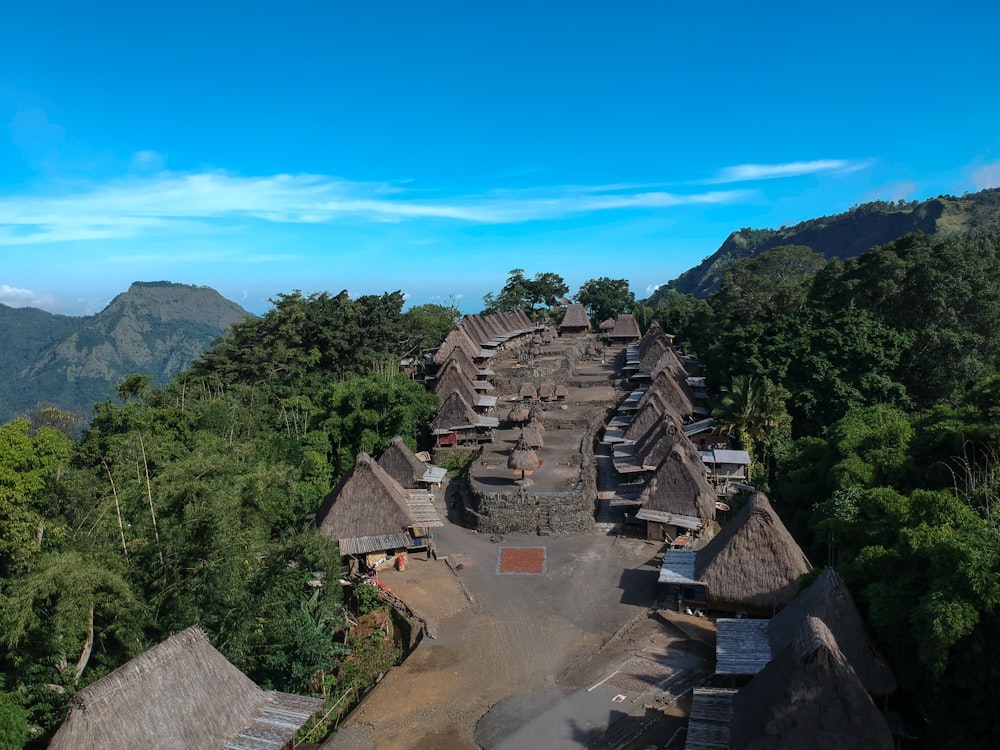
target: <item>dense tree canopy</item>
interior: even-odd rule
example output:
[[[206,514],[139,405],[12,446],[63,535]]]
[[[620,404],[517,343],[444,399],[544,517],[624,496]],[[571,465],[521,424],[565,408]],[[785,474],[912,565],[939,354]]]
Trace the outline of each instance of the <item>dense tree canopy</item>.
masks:
[[[596,323],[632,311],[636,304],[635,296],[629,289],[629,283],[627,279],[613,279],[605,277],[585,281],[575,296],[576,302],[584,305],[591,320]]]
[[[522,310],[532,313],[540,305],[550,309],[564,295],[568,292],[568,287],[561,276],[552,272],[540,272],[530,279],[525,276],[524,270],[518,268],[510,271],[505,286],[496,296],[490,293],[484,296],[484,313],[508,312]]]

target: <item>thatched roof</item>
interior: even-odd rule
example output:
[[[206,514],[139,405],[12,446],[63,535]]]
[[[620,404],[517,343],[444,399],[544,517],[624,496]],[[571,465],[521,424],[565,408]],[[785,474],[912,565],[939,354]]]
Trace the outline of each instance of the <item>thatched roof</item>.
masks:
[[[534,422],[543,422],[547,415],[541,405],[536,403],[531,406],[529,410],[529,419]]]
[[[614,319],[608,318],[600,323],[599,327],[601,331],[605,332],[610,331],[614,328],[615,323]]]
[[[651,373],[658,362],[665,352],[670,349],[670,345],[664,336],[659,336],[654,338],[641,357],[638,367],[639,372]]]
[[[639,496],[639,502],[644,509],[661,513],[699,518],[703,528],[710,528],[715,518],[716,493],[706,477],[706,470],[693,446],[682,434],[649,479]]]
[[[644,354],[651,343],[655,340],[665,335],[662,328],[658,322],[653,321],[642,336],[637,345],[637,349],[640,355]]]
[[[316,524],[322,533],[342,545],[341,554],[348,554],[367,545],[347,545],[351,552],[344,551],[343,540],[395,537],[406,532],[412,526],[419,525],[409,509],[410,497],[406,490],[366,453],[360,452],[357,456],[355,464],[328,495],[317,511]],[[374,548],[383,548],[380,543]]]
[[[609,336],[614,339],[623,339],[639,341],[641,336],[638,324],[632,314],[624,313],[616,318],[615,325]]]
[[[791,641],[733,698],[730,728],[730,748],[768,749],[805,748],[812,750],[840,750],[844,748],[864,748],[868,750],[892,750],[894,742],[889,726],[863,686],[826,625],[819,618],[809,617],[797,630]]]
[[[668,346],[662,353],[649,372],[654,378],[661,371],[665,371],[681,384],[687,385],[687,378],[689,374],[682,361],[672,346]]]
[[[638,404],[640,408],[649,400],[658,395],[667,406],[668,411],[683,421],[692,415],[694,411],[693,395],[689,395],[678,382],[664,371],[660,371],[654,378],[652,383],[640,399]]]
[[[379,458],[377,463],[390,476],[394,479],[405,489],[409,488],[414,489],[420,487],[424,481],[424,476],[427,470],[427,464],[420,460],[404,441],[402,437],[397,436],[391,439],[389,446]]]
[[[636,415],[622,436],[625,441],[635,442],[639,440],[651,429],[664,420],[669,418],[669,413],[661,397],[657,393],[637,411]]]
[[[113,750],[200,748],[208,750],[238,747],[250,750],[280,750],[321,705],[318,699],[264,691],[229,662],[210,643],[199,627],[192,627],[176,634],[75,694],[68,715],[49,745],[50,750],[79,750],[86,747]]]
[[[708,606],[714,609],[770,616],[788,604],[796,596],[799,578],[811,570],[812,566],[763,493],[756,492],[714,539],[698,552],[695,577],[707,587]]]
[[[521,437],[530,448],[537,449],[544,447],[544,442],[541,429],[539,429],[538,423],[530,423],[522,429]]]
[[[540,462],[536,452],[531,447],[523,431],[508,458],[508,468],[519,471],[531,471],[540,467]]]
[[[564,317],[560,325],[560,330],[589,330],[591,325],[590,321],[582,304],[575,303],[568,306]]]
[[[686,440],[682,430],[674,419],[665,418],[648,431],[635,445],[635,458],[640,465],[652,470],[659,466],[662,462],[680,442]]]
[[[509,410],[507,417],[507,421],[514,423],[522,423],[528,421],[529,417],[529,410],[522,406],[514,406]]]
[[[462,348],[470,357],[474,358],[478,356],[481,348],[478,344],[472,340],[465,329],[460,325],[453,328],[446,337],[436,353],[433,362],[440,366],[444,364],[451,353],[457,347]]]
[[[483,324],[479,315],[465,315],[461,321],[461,325],[466,331],[470,339],[480,347],[491,339],[490,335]]]
[[[843,580],[832,568],[826,568],[811,585],[799,593],[790,604],[771,620],[768,631],[768,639],[773,653],[777,653],[792,640],[805,618],[812,616],[820,618],[836,639],[838,646],[848,660],[867,690],[874,695],[888,695],[896,690],[896,681],[891,670],[865,631],[863,620]]]
[[[521,399],[532,399],[537,398],[537,387],[532,382],[523,382],[520,387],[518,394]]]
[[[550,399],[554,397],[555,387],[552,383],[545,382],[539,386],[538,393],[539,398],[546,400]]]
[[[452,392],[446,399],[430,424],[431,431],[436,434],[453,431],[454,429],[471,428],[479,423],[478,416],[467,400],[458,392]]]
[[[477,404],[479,398],[475,390],[474,381],[459,369],[458,364],[450,363],[443,368],[433,387],[433,391],[441,401],[445,401],[451,393],[457,392],[461,394],[464,400],[471,405]]]
[[[568,394],[568,389],[566,385],[562,383],[556,385],[554,392],[554,397],[558,399],[566,398]]]
[[[467,376],[470,380],[474,380],[478,379],[480,372],[480,368],[476,366],[471,355],[462,347],[456,346],[447,357],[442,368],[452,365],[457,366],[460,372]]]

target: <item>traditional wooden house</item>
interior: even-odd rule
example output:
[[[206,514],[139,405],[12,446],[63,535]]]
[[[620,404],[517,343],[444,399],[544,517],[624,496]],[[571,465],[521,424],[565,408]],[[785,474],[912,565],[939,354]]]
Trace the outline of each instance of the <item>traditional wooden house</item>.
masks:
[[[808,616],[770,663],[733,697],[729,747],[736,748],[835,750],[851,747],[875,750],[892,750],[895,745],[889,725],[864,687],[827,626],[818,618]]]
[[[448,334],[433,358],[434,365],[443,366],[456,347],[460,348],[474,360],[481,356],[481,346],[471,338],[465,328],[460,325],[454,327]]]
[[[723,528],[720,533],[697,553],[695,578],[706,587],[706,604],[710,609],[762,616],[772,616],[795,599],[800,578],[811,570],[812,566],[763,493],[757,491]]]
[[[341,554],[364,563],[368,569],[377,569],[382,563],[408,551],[427,548],[428,542],[428,529],[443,526],[433,504],[433,497],[425,491],[407,491],[367,454],[360,452],[355,464],[323,501],[316,514],[316,524],[321,532],[338,543]]]
[[[638,507],[635,518],[646,523],[646,539],[681,545],[681,538],[691,539],[693,535],[706,536],[711,535],[715,518],[716,493],[707,479],[705,469],[696,452],[681,432],[679,437],[646,483],[637,501]]]
[[[536,385],[531,382],[525,382],[520,385],[518,393],[519,398],[527,401],[530,400],[534,400],[538,398],[538,390]]]
[[[442,402],[446,401],[449,395],[454,392],[459,393],[465,401],[474,407],[486,410],[495,406],[497,402],[497,397],[477,391],[475,387],[475,383],[467,372],[463,372],[461,367],[452,359],[444,367],[433,383],[433,391]]]
[[[538,394],[539,399],[543,401],[549,401],[554,398],[555,390],[554,384],[546,382],[539,385]]]
[[[477,366],[467,352],[460,347],[456,346],[446,360],[441,369],[445,369],[450,366],[454,366],[473,383],[474,388],[478,391],[493,391],[493,385],[487,379],[493,375],[493,371],[488,369]]]
[[[402,437],[397,436],[391,439],[389,446],[378,459],[378,464],[405,489],[425,489],[435,486],[440,485],[447,473],[447,469],[432,465],[422,460],[411,450]]]
[[[615,323],[614,318],[608,318],[601,322],[599,326],[599,329],[602,334],[610,334],[614,327]]]
[[[751,464],[751,459],[748,451],[719,448],[699,451],[707,470],[709,480],[718,494],[723,495],[727,493],[727,488],[731,485],[744,486],[747,481],[747,469]]]
[[[669,376],[665,371],[661,371],[654,378],[651,385],[647,388],[638,401],[637,408],[641,408],[649,399],[653,398],[654,394],[659,396],[667,406],[668,411],[677,417],[682,421],[686,421],[695,414],[695,405],[691,394],[675,379]]]
[[[554,396],[555,400],[560,401],[565,401],[568,396],[568,389],[565,383],[560,383],[555,386],[554,392]]]
[[[291,750],[296,733],[323,704],[320,699],[262,690],[212,646],[199,627],[191,627],[176,634],[83,689],[72,698],[67,717],[49,745],[50,750],[80,750],[85,747],[106,750],[175,750],[182,747],[209,750]]]
[[[430,424],[430,430],[435,439],[435,445],[439,447],[448,445],[467,444],[472,445],[483,442],[492,442],[495,430],[499,425],[499,418],[477,413],[459,392],[452,392],[446,399]]]
[[[614,327],[608,337],[611,344],[622,346],[639,342],[641,335],[638,324],[633,315],[627,313],[623,313],[616,318]]]
[[[582,304],[572,304],[566,309],[566,313],[559,327],[561,335],[580,335],[588,333],[591,327],[590,321]]]

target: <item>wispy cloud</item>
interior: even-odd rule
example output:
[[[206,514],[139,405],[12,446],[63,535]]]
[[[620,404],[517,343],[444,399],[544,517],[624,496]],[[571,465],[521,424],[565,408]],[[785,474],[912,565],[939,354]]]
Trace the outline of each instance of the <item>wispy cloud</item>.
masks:
[[[0,198],[0,245],[24,245],[42,243],[128,238],[169,231],[204,230],[207,224],[222,224],[252,220],[275,223],[327,223],[350,217],[360,221],[395,222],[429,219],[499,224],[563,218],[579,214],[630,209],[658,209],[684,205],[732,203],[745,197],[743,190],[671,193],[652,185],[555,186],[528,190],[428,198],[426,192],[415,193],[397,184],[353,182],[333,177],[309,174],[244,177],[217,171],[184,174],[168,172],[123,178],[104,184],[61,185],[52,195],[28,195]],[[148,154],[139,161],[156,161]]]
[[[1000,161],[977,168],[972,173],[972,177],[976,190],[982,190],[995,187],[1000,187]]]
[[[870,166],[871,161],[857,161],[833,159],[802,161],[774,164],[746,164],[727,167],[721,170],[713,177],[705,181],[708,184],[718,184],[776,179],[828,172],[843,174],[857,171]]]
[[[0,303],[16,308],[29,307],[44,309],[50,309],[56,305],[56,299],[50,295],[39,293],[28,289],[13,287],[6,284],[0,284]]]

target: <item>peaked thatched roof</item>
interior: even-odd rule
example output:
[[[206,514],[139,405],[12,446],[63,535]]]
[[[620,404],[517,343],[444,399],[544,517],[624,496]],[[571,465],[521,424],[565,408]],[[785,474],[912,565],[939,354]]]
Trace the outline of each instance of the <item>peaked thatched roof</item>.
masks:
[[[701,519],[703,528],[710,528],[715,518],[716,493],[706,477],[705,468],[693,446],[681,432],[680,439],[676,440],[671,449],[647,482],[639,497],[639,503],[644,509],[674,515],[693,517]]]
[[[664,336],[659,336],[654,338],[641,357],[639,363],[638,368],[639,372],[651,373],[658,362],[665,352],[671,347]]]
[[[199,627],[192,627],[174,635],[79,692],[72,698],[69,714],[48,747],[53,750],[79,750],[84,747],[117,750],[196,748],[219,750],[233,746],[255,750],[279,750],[322,704],[317,699],[263,691],[214,648]],[[283,720],[295,725],[286,725],[275,719],[279,711]]]
[[[606,332],[613,330],[615,323],[614,319],[608,318],[601,322],[599,326],[600,330]]]
[[[478,424],[478,416],[467,400],[459,392],[453,392],[448,395],[437,414],[431,422],[430,426],[432,433],[449,432],[456,428],[470,428]]]
[[[560,325],[560,330],[589,330],[591,325],[583,304],[570,304]]]
[[[397,436],[391,439],[389,446],[379,458],[377,463],[386,473],[394,479],[405,489],[414,489],[420,487],[428,467],[424,462],[420,460],[404,441],[402,437]]]
[[[383,469],[367,453],[359,452],[355,464],[328,495],[317,512],[316,523],[322,533],[342,544],[342,540],[387,537],[404,533],[409,527],[418,525],[409,508],[409,495],[404,488]]]
[[[714,539],[698,552],[696,563],[696,579],[706,585],[708,606],[714,609],[770,616],[785,606],[796,596],[799,578],[810,571],[812,566],[763,493],[756,492]]]
[[[662,328],[658,322],[653,321],[639,340],[636,346],[641,357],[645,353],[652,342],[657,339],[665,335]]]
[[[561,383],[556,386],[554,392],[554,397],[558,399],[563,399],[567,397],[568,393],[568,389],[566,385]]]
[[[443,369],[448,366],[456,366],[459,371],[473,381],[478,379],[480,371],[467,351],[459,346],[455,346],[447,357],[441,369]]]
[[[686,439],[677,422],[669,417],[662,420],[646,433],[635,445],[635,456],[639,464],[651,470],[655,469],[670,454],[674,447]]]
[[[536,469],[540,466],[540,462],[536,452],[532,448],[523,432],[522,432],[517,441],[508,458],[508,468],[519,471],[530,471]]]
[[[456,392],[460,393],[465,401],[471,405],[478,404],[478,396],[475,391],[474,382],[468,375],[462,372],[457,364],[452,361],[445,366],[433,386],[433,391],[441,401],[445,401],[451,393]]]
[[[507,414],[507,421],[514,423],[523,423],[529,420],[529,410],[522,406],[513,406]]]
[[[521,438],[531,449],[539,449],[544,447],[544,441],[542,435],[542,431],[538,423],[531,422],[522,429]]]
[[[610,338],[617,339],[640,341],[641,335],[638,324],[632,314],[624,313],[616,318],[615,325],[610,334]]]
[[[478,356],[481,348],[477,343],[472,340],[465,329],[460,325],[453,328],[446,337],[444,341],[439,348],[433,360],[436,365],[440,366],[444,364],[449,356],[456,347],[462,348],[470,357],[474,358]]]
[[[624,441],[637,442],[651,429],[664,420],[670,418],[665,404],[660,395],[656,394],[637,411],[636,415],[623,434]]]
[[[800,627],[790,642],[733,698],[729,748],[734,748],[834,750],[845,748],[864,748],[868,750],[891,750],[894,746],[892,734],[886,721],[863,686],[826,625],[819,618],[809,617]]]
[[[521,399],[536,399],[538,394],[536,384],[529,382],[523,382],[520,387],[518,394]]]
[[[663,350],[662,354],[649,371],[651,375],[655,377],[660,371],[665,371],[682,385],[688,385],[687,380],[689,374],[682,361],[672,346],[670,346]]]
[[[460,324],[466,331],[469,337],[477,346],[482,347],[482,345],[489,341],[491,337],[482,322],[480,316],[476,315],[466,315],[462,320]]]
[[[694,411],[694,404],[693,399],[677,381],[662,370],[654,378],[652,383],[640,399],[638,404],[640,408],[655,395],[660,397],[667,406],[668,411],[678,418],[682,422],[692,415]]]
[[[791,603],[771,620],[768,630],[768,639],[773,653],[777,653],[794,638],[803,621],[810,616],[819,617],[836,639],[838,646],[848,660],[867,690],[874,695],[888,695],[896,690],[896,681],[891,670],[865,631],[863,620],[843,580],[832,568],[826,568],[812,584],[798,594]]]

